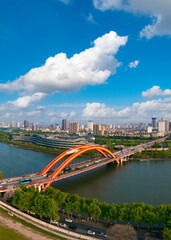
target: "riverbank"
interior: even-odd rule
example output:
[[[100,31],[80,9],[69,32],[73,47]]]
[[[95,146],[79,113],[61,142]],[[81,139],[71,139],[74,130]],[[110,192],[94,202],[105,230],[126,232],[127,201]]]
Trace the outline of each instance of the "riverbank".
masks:
[[[168,161],[166,160],[170,161],[171,160],[171,156],[169,159],[168,157],[164,158],[160,159],[162,158],[152,158],[148,157],[150,158],[134,158],[131,160],[140,161]]]
[[[29,150],[40,152],[44,153],[53,154],[57,156],[66,151],[68,149],[59,149],[49,148],[42,146],[31,144],[30,143],[16,142],[8,140],[9,141],[2,141],[0,138],[0,142],[5,143],[13,147]],[[83,153],[82,156],[87,156],[91,158],[95,158],[99,156],[99,153],[97,152],[85,152],[87,153]]]

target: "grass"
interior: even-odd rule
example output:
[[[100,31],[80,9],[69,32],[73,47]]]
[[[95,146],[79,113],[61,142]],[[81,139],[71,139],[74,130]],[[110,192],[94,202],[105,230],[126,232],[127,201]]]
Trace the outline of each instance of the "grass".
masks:
[[[15,231],[8,228],[4,227],[0,225],[0,239],[2,240],[6,240],[10,239],[15,240],[28,240],[28,238],[27,238],[22,235],[15,232]]]
[[[36,231],[52,238],[53,239],[67,240],[65,239],[67,238],[63,238],[59,236],[57,236],[39,228],[27,222],[25,222],[25,221],[14,216],[12,216],[12,217],[8,215],[8,214],[5,210],[0,208],[0,211],[3,215],[16,221],[27,227],[32,229]],[[3,240],[12,239],[14,238],[9,238],[5,237],[7,238],[3,238],[5,239]],[[1,237],[1,234],[0,235],[0,240],[2,240]],[[19,239],[21,239],[19,238],[15,238],[14,239],[17,239],[18,240]],[[28,239],[26,238],[21,238],[22,239]],[[1,233],[1,230],[0,232]]]

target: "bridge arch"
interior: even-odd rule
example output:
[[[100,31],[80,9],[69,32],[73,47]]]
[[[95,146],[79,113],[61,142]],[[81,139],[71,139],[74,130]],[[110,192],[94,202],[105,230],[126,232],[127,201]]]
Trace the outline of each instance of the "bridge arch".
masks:
[[[70,151],[72,154],[72,151],[83,149],[85,149],[91,146],[89,145],[83,145],[79,146],[72,148],[68,150],[67,150],[58,156],[44,168],[40,174],[40,175],[44,175],[45,174],[57,163],[66,156],[70,154]],[[108,157],[107,156],[103,151],[99,149],[94,149],[103,155],[104,157]]]
[[[109,154],[113,157],[113,160],[114,158],[119,165],[119,161],[113,153],[109,150],[103,147],[99,146],[88,146],[85,148],[81,149],[77,152],[72,155],[63,162],[55,171],[52,175],[51,178],[52,179],[56,178],[63,169],[71,162],[76,158],[82,154],[88,151],[94,150],[98,150],[97,149],[103,152],[107,152]],[[47,187],[51,185],[52,182],[48,182],[50,183],[47,183],[43,190],[44,191]]]

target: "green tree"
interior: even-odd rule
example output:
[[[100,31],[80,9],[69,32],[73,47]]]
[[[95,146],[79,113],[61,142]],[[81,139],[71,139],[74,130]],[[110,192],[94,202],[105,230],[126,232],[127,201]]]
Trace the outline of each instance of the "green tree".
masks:
[[[45,196],[43,194],[39,193],[37,193],[37,195],[34,200],[34,205],[32,209],[37,215],[40,215],[40,219],[42,219],[42,217],[45,213],[44,208],[44,200]]]
[[[98,222],[99,217],[101,214],[101,210],[99,206],[94,202],[92,201],[88,207],[88,213],[91,219],[93,219],[91,218],[97,219]]]
[[[163,231],[163,238],[166,240],[171,240],[171,229],[170,229],[166,227],[165,227]]]
[[[53,220],[51,219],[58,221],[59,221],[60,218],[58,214],[59,208],[57,203],[52,197],[51,199],[47,196],[45,196],[44,201],[44,215],[46,218],[49,217],[51,222]]]
[[[118,220],[118,208],[116,204],[112,204],[110,207],[109,212],[110,219],[115,222],[119,221]]]

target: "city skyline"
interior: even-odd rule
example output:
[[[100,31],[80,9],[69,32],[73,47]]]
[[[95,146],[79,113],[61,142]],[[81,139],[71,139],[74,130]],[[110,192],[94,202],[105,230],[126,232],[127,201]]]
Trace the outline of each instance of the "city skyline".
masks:
[[[170,42],[171,29],[170,20],[170,14],[171,7],[170,2],[166,0],[162,2],[151,0],[147,2],[140,0],[137,5],[134,1],[127,0],[127,4],[117,0],[90,0],[86,1],[70,0],[52,0],[46,3],[39,0],[26,2],[19,0],[15,2],[9,0],[0,3],[0,10],[1,14],[0,25],[1,38],[0,39],[1,63],[0,74],[0,121],[11,122],[15,119],[18,123],[26,119],[30,122],[37,122],[41,124],[57,123],[64,119],[86,123],[90,120],[104,124],[113,123],[118,124],[140,122],[148,123],[151,117],[164,118],[171,121],[171,95],[170,72],[170,57],[171,53]]]

